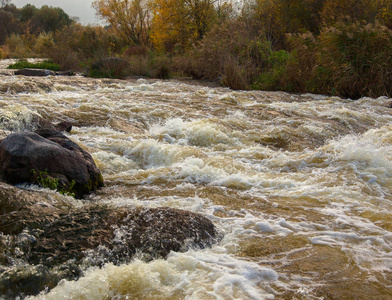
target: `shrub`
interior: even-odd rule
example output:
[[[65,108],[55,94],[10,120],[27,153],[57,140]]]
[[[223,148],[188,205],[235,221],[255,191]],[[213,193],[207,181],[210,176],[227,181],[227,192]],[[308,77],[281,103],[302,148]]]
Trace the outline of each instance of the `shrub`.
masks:
[[[218,26],[217,26],[206,35],[204,39],[200,42],[180,60],[177,60],[176,71],[189,75],[195,78],[202,78],[212,80],[220,79],[223,84],[235,89],[248,89],[251,82],[264,66],[265,62],[264,43],[265,40],[263,36],[252,36],[244,23],[237,21],[230,21]],[[188,63],[183,63],[186,58]]]
[[[150,74],[152,77],[156,77],[162,79],[166,79],[170,78],[170,74],[172,71],[172,63],[170,58],[166,55],[159,53],[150,52],[149,55],[149,64]]]
[[[266,58],[267,66],[264,72],[262,72],[252,84],[252,89],[271,90],[279,90],[292,91],[292,85],[289,81],[281,80],[284,78],[287,71],[287,66],[290,62],[294,60],[293,56],[289,53],[284,50],[274,51],[271,50],[267,59]]]
[[[39,34],[35,41],[35,43],[33,46],[34,53],[35,52],[41,54],[46,57],[50,52],[51,50],[55,45],[53,38],[53,34],[51,33],[46,33],[44,32]]]
[[[129,58],[133,57],[134,56],[146,56],[148,53],[148,49],[146,46],[138,45],[133,45],[135,46],[131,46],[127,47],[123,53],[123,56]]]
[[[332,94],[355,99],[364,96],[376,97],[381,96],[392,96],[392,31],[377,22],[369,23],[347,21],[345,22],[338,22],[333,26],[324,28],[318,38],[310,38],[303,35],[292,37],[293,53],[297,62],[289,64],[283,80],[290,82],[296,90],[327,94]]]
[[[29,56],[30,50],[25,40],[19,35],[15,34],[11,34],[6,40],[6,44],[8,49],[8,51],[12,57],[23,58],[25,58]]]
[[[320,77],[326,82],[331,82],[333,90],[334,88],[337,94],[348,97],[355,98],[365,95],[373,97],[377,97],[383,95],[392,96],[392,31],[376,22],[367,24],[356,22],[347,24],[340,22],[333,27],[328,28],[322,32],[319,39],[320,43],[320,66],[329,70],[330,78]]]
[[[151,77],[152,73],[149,64],[149,59],[147,55],[143,56],[131,56],[128,60],[130,63],[130,67],[129,71],[130,75],[135,76],[140,76]]]
[[[121,78],[125,77],[129,75],[129,62],[124,59],[116,57],[109,57],[101,60],[93,64],[88,72],[88,76],[96,78]]]
[[[120,55],[124,47],[125,49],[125,42],[117,35],[113,31],[97,26],[83,26],[79,24],[74,24],[70,26],[65,26],[61,31],[56,31],[53,35],[54,46],[49,49],[48,55],[52,60],[60,65],[62,69],[66,69],[81,70],[92,65],[92,63],[106,57],[110,57]]]
[[[247,77],[246,70],[243,69],[239,62],[236,58],[229,54],[224,61],[224,65],[222,80],[222,84],[231,88],[235,90],[243,90],[248,88],[249,83]]]

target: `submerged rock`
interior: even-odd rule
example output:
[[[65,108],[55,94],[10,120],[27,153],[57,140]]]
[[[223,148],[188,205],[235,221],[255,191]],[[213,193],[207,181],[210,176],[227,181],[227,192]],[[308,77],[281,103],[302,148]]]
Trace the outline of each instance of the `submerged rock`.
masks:
[[[49,270],[45,267],[41,265],[34,266],[30,265],[23,265],[21,266],[17,266],[13,268],[5,268],[2,270],[0,270],[0,292],[2,296],[1,299],[16,299],[15,295],[23,296],[26,295],[34,295],[45,289],[47,287],[55,287],[58,281],[56,283],[55,279]]]
[[[13,131],[33,131],[43,129],[50,129],[69,132],[72,130],[72,123],[65,120],[55,124],[35,113],[25,107],[12,107],[11,110],[6,108],[0,111],[0,128],[4,130]]]
[[[5,82],[0,82],[0,92],[5,93],[13,94],[24,93],[44,93],[53,91],[55,89],[52,82],[42,78],[34,77],[27,77],[22,80],[16,78]]]
[[[85,195],[103,186],[103,179],[90,154],[85,151],[76,144],[61,133],[56,130],[43,128],[36,131],[36,133],[30,132],[21,132],[11,134],[1,141],[0,146],[0,178],[5,181],[12,184],[27,183],[36,183],[68,193],[74,194],[77,198],[81,198]]]
[[[40,77],[47,76],[51,75],[52,76],[56,75],[56,73],[50,70],[42,69],[24,68],[16,71],[15,70],[15,75],[34,76],[38,76]]]
[[[105,205],[90,204],[85,206],[68,208],[56,205],[46,194],[30,191],[24,191],[0,182],[0,257],[1,261],[0,272],[0,294],[11,299],[22,295],[34,295],[45,289],[52,289],[62,279],[74,280],[83,275],[83,269],[93,266],[101,266],[106,263],[122,264],[130,261],[135,255],[146,260],[167,256],[170,251],[185,251],[191,247],[198,248],[208,247],[219,239],[219,234],[211,221],[197,213],[166,207],[154,208],[137,208],[133,209],[117,208]],[[17,260],[18,264],[13,263]]]

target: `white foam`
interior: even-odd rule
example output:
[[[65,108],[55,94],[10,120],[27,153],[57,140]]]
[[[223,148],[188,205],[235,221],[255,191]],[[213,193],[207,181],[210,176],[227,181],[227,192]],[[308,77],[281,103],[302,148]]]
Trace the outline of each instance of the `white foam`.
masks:
[[[153,137],[165,136],[165,141],[172,143],[177,142],[181,144],[185,143],[193,146],[204,147],[219,144],[228,144],[233,145],[238,143],[237,139],[228,135],[229,134],[223,132],[224,129],[212,123],[206,119],[200,119],[192,121],[185,121],[180,118],[174,118],[166,121],[165,125],[161,126],[156,124],[151,127],[151,133]]]
[[[0,129],[11,131],[34,130],[35,126],[32,122],[33,118],[33,115],[38,115],[38,114],[25,106],[18,104],[11,105],[7,105],[0,108]]]
[[[156,298],[167,299],[179,297],[189,299],[202,299],[206,298],[227,299],[239,298],[244,299],[273,299],[274,295],[270,293],[269,283],[278,280],[278,276],[276,272],[269,268],[262,267],[255,263],[239,260],[224,253],[213,253],[212,250],[196,251],[190,251],[183,253],[170,253],[166,261],[160,259],[147,263],[136,260],[129,264],[118,266],[108,264],[100,269],[93,268],[87,271],[84,276],[77,281],[63,281],[48,293],[25,299],[91,299],[95,300],[120,297],[152,299]]]

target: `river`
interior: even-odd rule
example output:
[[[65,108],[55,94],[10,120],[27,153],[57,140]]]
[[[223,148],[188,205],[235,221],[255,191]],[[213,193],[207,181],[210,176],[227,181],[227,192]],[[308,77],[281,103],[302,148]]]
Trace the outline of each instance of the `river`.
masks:
[[[88,268],[78,281],[62,281],[53,289],[28,299],[392,299],[392,110],[389,106],[392,100],[387,98],[351,100],[312,94],[297,95],[280,92],[248,91],[234,91],[203,82],[184,80],[129,79],[121,80],[84,78],[80,76],[35,78],[0,75],[0,115],[8,116],[14,130],[26,130],[30,114],[36,113],[53,122],[70,121],[74,127],[67,135],[92,155],[105,180],[105,187],[88,197],[86,201],[102,202],[121,207],[154,207],[167,206],[197,212],[212,220],[224,237],[220,242],[207,249],[193,249],[183,253],[172,252],[167,258],[145,262],[136,258],[130,263],[118,265],[107,264],[100,268]],[[10,133],[10,123],[3,126],[1,138]]]

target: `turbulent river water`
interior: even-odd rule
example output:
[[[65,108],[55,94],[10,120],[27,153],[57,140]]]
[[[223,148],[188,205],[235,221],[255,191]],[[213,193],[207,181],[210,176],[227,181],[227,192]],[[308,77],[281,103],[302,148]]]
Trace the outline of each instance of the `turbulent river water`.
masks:
[[[118,80],[84,78],[79,76],[37,78],[17,76],[0,76],[0,114],[9,124],[0,131],[2,138],[11,131],[27,129],[30,116],[35,112],[53,122],[68,120],[74,125],[68,136],[91,154],[105,179],[105,187],[85,200],[106,203],[120,207],[154,207],[167,206],[197,212],[212,220],[224,237],[220,242],[207,249],[193,249],[183,253],[170,253],[167,259],[159,259],[148,262],[136,259],[129,263],[119,265],[107,264],[100,268],[89,268],[78,281],[61,281],[54,289],[29,299],[392,299],[392,109],[388,98],[350,100],[311,94],[298,95],[280,92],[236,91],[197,81],[136,79]]]

